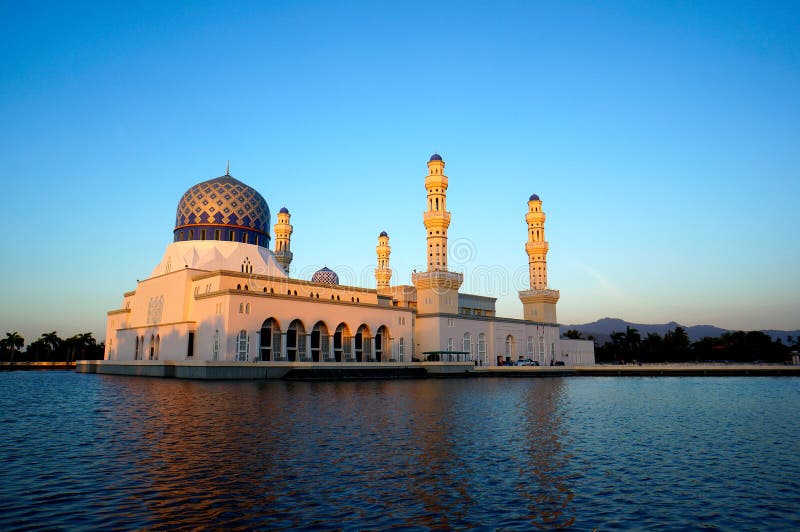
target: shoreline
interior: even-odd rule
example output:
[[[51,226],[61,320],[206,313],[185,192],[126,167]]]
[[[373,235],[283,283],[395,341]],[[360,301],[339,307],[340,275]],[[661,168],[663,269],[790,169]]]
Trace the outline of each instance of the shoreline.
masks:
[[[393,379],[452,378],[484,378],[491,377],[514,378],[537,378],[599,376],[650,376],[800,376],[800,366],[773,364],[670,364],[521,367],[512,366],[480,367],[468,362],[374,363],[256,362],[202,361],[78,361],[75,365],[75,372],[117,375],[205,380],[298,380],[321,381]],[[55,369],[69,369],[63,366]]]

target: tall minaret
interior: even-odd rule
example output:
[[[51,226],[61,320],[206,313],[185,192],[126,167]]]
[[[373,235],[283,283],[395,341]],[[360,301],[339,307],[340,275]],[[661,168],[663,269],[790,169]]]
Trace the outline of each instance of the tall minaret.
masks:
[[[275,238],[275,256],[278,263],[282,265],[286,273],[288,274],[293,255],[290,249],[290,238],[294,228],[290,224],[290,213],[286,207],[282,207],[279,212],[277,218],[277,222],[274,226]]]
[[[526,215],[526,221],[528,225],[528,240],[526,244],[526,249],[529,259],[530,289],[547,289],[547,277],[546,258],[549,248],[549,243],[545,240],[544,229],[544,224],[546,216],[541,207],[542,203],[538,195],[534,194],[530,197],[528,204],[528,212]]]
[[[448,179],[444,172],[445,163],[439,154],[434,153],[427,164],[429,172],[425,180],[425,186],[427,193],[428,208],[424,215],[424,222],[427,232],[427,271],[433,271],[442,270],[447,272],[447,230],[450,224],[450,214],[446,209],[446,193],[448,186]]]
[[[376,246],[377,262],[377,268],[375,269],[376,287],[378,293],[387,293],[389,289],[392,272],[389,266],[389,259],[391,251],[389,244],[389,237],[386,231],[382,231],[378,238],[378,245]]]
[[[450,222],[450,214],[446,209],[446,193],[448,186],[448,178],[443,173],[445,164],[440,155],[433,153],[427,164],[429,172],[425,179],[425,186],[427,194],[427,209],[424,213],[423,219],[426,230],[427,244],[426,254],[427,262],[427,272],[413,273],[412,278],[417,294],[417,310],[420,317],[426,314],[458,314],[458,290],[463,281],[463,274],[448,271],[447,266],[448,251],[447,246],[447,232]],[[441,343],[437,338],[431,338],[432,345],[422,347],[435,350],[443,349]]]
[[[557,324],[556,304],[560,296],[558,291],[549,289],[547,281],[547,266],[546,259],[549,248],[549,244],[545,239],[544,225],[546,217],[542,209],[542,202],[537,194],[532,194],[528,202],[528,211],[525,218],[528,226],[528,235],[525,247],[529,260],[529,267],[530,289],[519,293],[524,309],[524,318],[530,320]]]

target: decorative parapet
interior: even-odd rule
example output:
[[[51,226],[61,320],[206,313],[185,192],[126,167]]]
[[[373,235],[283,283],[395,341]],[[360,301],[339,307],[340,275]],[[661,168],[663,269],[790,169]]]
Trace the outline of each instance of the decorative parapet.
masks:
[[[523,303],[534,302],[545,302],[554,303],[558,301],[560,297],[560,293],[558,290],[544,289],[532,289],[520,291],[519,294],[520,299]]]
[[[449,289],[458,289],[463,282],[463,273],[444,271],[438,271],[433,271],[414,273],[412,275],[412,281],[417,290],[430,288]]]

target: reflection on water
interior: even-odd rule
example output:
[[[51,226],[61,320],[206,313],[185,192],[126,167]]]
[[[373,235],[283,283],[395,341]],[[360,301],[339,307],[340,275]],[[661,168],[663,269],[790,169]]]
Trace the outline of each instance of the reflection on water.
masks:
[[[798,455],[798,386],[793,379],[641,379],[637,378],[424,380],[341,383],[266,382],[204,382],[84,375],[62,372],[0,373],[0,460],[0,528],[163,528],[212,526],[231,528],[383,528],[400,525],[430,528],[572,528],[799,527],[794,510],[800,495]]]

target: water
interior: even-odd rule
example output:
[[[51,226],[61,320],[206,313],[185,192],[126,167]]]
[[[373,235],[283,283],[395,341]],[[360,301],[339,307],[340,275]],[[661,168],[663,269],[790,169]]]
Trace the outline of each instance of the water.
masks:
[[[348,383],[250,382],[200,382],[46,372],[0,372],[0,529],[279,528],[496,528],[519,529],[570,527],[577,529],[800,529],[800,380],[793,378],[605,378],[428,380]]]

